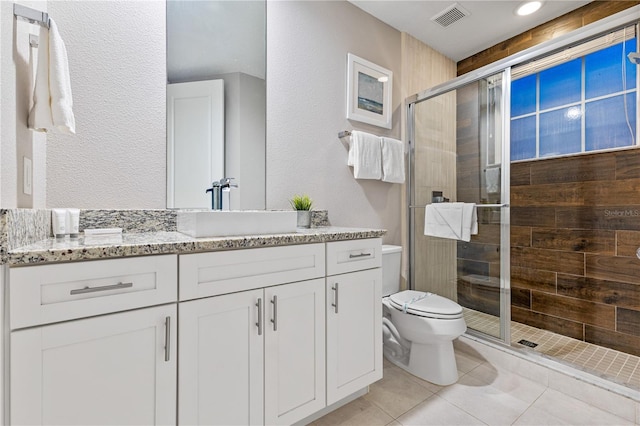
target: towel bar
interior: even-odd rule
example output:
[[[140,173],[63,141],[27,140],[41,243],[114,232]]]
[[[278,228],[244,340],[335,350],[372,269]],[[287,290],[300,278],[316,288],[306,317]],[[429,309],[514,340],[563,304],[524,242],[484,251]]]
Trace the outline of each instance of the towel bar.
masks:
[[[509,206],[508,202],[503,204],[476,204],[477,209],[478,208],[496,208],[509,207]],[[410,205],[409,208],[414,208],[418,209],[420,208],[424,208],[427,206],[422,206]]]
[[[351,131],[347,131],[342,131],[338,133],[338,137],[341,138],[348,137],[346,136],[351,136]]]
[[[18,4],[14,3],[13,13],[15,17],[46,28],[49,28],[49,18],[48,13],[44,12],[34,9]]]

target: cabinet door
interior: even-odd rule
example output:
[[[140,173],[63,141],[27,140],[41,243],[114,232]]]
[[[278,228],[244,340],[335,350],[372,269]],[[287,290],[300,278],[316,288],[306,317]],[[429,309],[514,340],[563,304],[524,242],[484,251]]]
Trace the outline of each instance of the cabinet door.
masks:
[[[331,404],[357,391],[382,378],[382,328],[381,279],[381,268],[327,277],[327,405]]]
[[[267,303],[265,315],[265,424],[292,424],[325,407],[325,303],[324,278],[285,285],[265,288],[265,299]]]
[[[177,318],[175,305],[162,306],[38,327],[11,333],[11,401],[10,405],[11,424],[125,425],[176,424],[176,333],[174,327]]]
[[[263,289],[180,303],[179,341],[180,351],[179,372],[179,424],[186,425],[243,425],[263,423],[263,339],[262,318],[258,316],[258,303],[263,304]]]

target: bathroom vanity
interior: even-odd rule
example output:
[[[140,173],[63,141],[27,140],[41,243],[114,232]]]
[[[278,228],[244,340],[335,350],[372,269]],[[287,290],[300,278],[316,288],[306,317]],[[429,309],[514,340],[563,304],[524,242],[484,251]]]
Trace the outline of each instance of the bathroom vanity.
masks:
[[[9,424],[237,424],[291,424],[305,420],[360,391],[382,377],[381,306],[381,237],[385,231],[320,228],[300,233],[268,236],[197,239],[173,232],[125,235],[121,244],[63,245],[51,241],[9,252],[4,284],[8,289],[8,349],[5,417]]]

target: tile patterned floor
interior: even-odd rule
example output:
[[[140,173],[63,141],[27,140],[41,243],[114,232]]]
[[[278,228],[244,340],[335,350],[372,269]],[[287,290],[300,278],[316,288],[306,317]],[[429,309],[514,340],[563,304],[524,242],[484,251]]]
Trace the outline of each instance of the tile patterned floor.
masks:
[[[385,360],[383,379],[371,385],[369,393],[315,421],[311,425],[389,425],[393,426],[402,425],[633,425],[634,422],[599,409],[559,391],[517,375],[500,370],[479,355],[456,350],[456,357],[460,378],[456,384],[444,387],[435,385],[411,375]],[[636,424],[640,419],[640,413],[635,412]],[[640,411],[640,403],[636,409]]]
[[[571,338],[516,322],[511,322],[511,346],[521,348],[525,347],[517,342],[523,339],[538,344],[535,348],[527,349],[537,351],[558,361],[567,363],[584,371],[592,373],[635,390],[640,390],[640,357],[635,356]],[[464,314],[468,327],[495,336],[499,335],[499,320],[493,316],[464,308]]]

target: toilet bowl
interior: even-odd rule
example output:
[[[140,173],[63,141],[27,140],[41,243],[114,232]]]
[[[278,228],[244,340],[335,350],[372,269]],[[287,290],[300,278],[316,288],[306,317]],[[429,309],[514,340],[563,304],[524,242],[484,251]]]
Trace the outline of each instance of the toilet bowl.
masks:
[[[383,294],[383,353],[389,361],[416,376],[438,385],[448,385],[456,382],[458,378],[457,367],[453,347],[453,341],[467,330],[460,305],[446,298],[435,294],[411,290],[399,292],[401,247],[383,245],[382,254]]]

